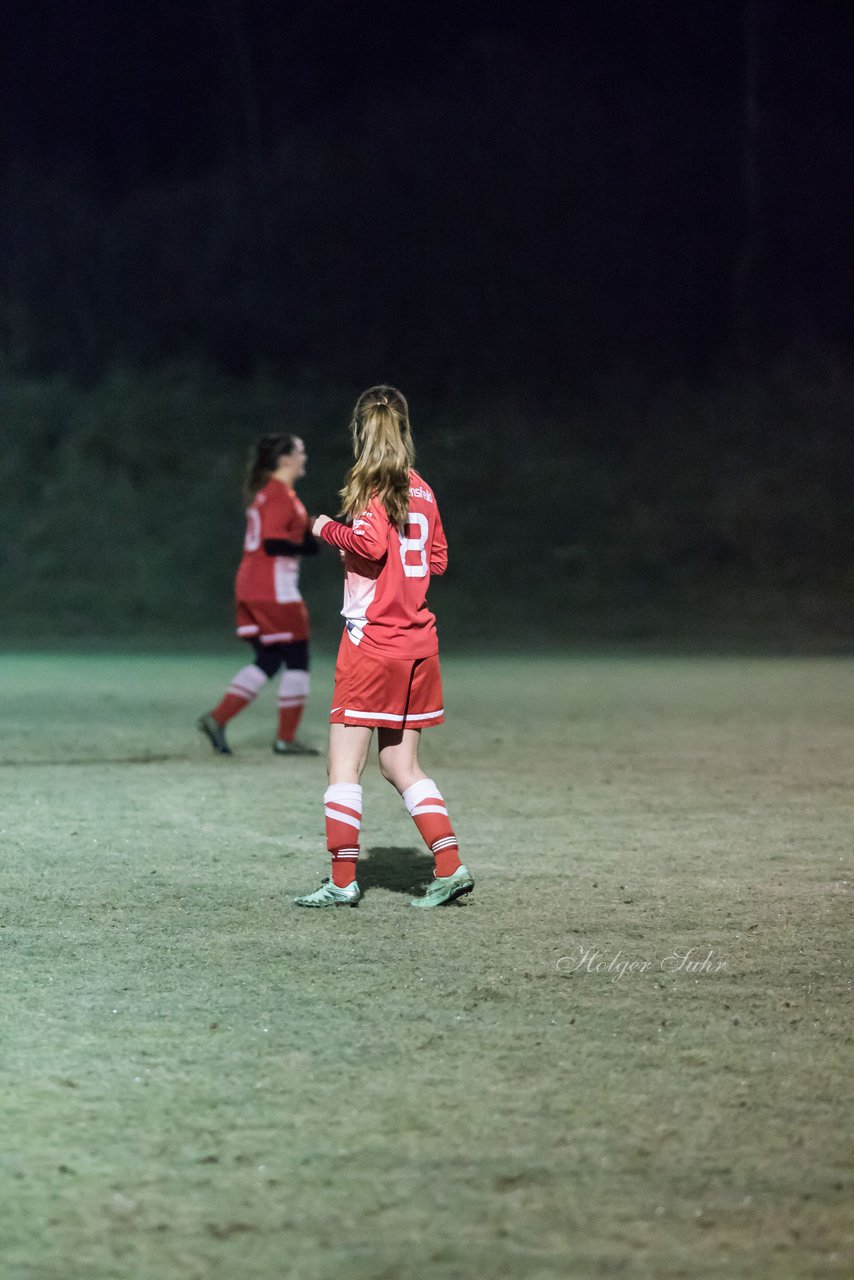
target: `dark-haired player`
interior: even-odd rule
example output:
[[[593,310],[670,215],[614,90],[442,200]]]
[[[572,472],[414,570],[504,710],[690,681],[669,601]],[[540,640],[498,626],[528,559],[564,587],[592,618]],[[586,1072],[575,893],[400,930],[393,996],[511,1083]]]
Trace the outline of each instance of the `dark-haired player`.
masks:
[[[302,439],[291,435],[265,435],[253,449],[246,481],[246,530],[242,558],[235,584],[237,635],[253,645],[254,661],[238,670],[218,704],[196,722],[218,754],[232,754],[225,735],[225,725],[254,700],[264,684],[283,668],[278,687],[278,727],[272,750],[283,755],[318,755],[295,738],[309,692],[309,616],[299,590],[300,557],[316,553],[318,547],[309,529],[309,517],[294,488],[295,482],[305,474],[306,452]]]

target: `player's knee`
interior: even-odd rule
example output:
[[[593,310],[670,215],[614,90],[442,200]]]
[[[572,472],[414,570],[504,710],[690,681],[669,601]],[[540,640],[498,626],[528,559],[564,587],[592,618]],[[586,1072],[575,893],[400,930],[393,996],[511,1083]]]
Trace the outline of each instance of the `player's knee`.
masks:
[[[399,784],[400,770],[396,768],[393,763],[380,758],[379,763],[380,771],[384,779],[399,790]]]
[[[409,767],[383,766],[381,762],[381,771],[386,780],[401,794],[416,781],[420,776]]]
[[[386,781],[392,782],[394,772],[392,767],[380,757],[379,762],[379,766],[381,774]]]

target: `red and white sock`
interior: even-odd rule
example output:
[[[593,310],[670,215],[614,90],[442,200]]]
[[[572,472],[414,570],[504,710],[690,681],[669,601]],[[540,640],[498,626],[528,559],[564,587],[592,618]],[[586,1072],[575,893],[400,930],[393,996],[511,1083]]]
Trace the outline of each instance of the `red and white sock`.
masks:
[[[358,784],[330,784],[324,794],[324,807],[326,822],[327,847],[332,856],[332,881],[337,887],[345,888],[356,879],[356,865],[359,855],[359,842],[362,808],[362,787]]]
[[[461,864],[457,840],[450,823],[445,803],[435,783],[430,779],[421,779],[402,792],[402,798],[422,837],[433,854],[435,863],[434,873],[438,878],[452,875]]]
[[[267,680],[267,675],[253,663],[244,667],[236,674],[220,702],[210,714],[222,727],[255,699]]]
[[[281,675],[278,688],[278,724],[277,739],[291,743],[295,737],[309,693],[309,675],[307,671],[299,670],[285,670]]]

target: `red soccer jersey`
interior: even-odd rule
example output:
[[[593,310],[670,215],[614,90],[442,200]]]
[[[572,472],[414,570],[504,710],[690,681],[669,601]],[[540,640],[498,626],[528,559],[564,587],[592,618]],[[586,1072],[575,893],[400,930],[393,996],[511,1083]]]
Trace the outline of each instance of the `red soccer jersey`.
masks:
[[[235,588],[236,599],[246,601],[288,603],[300,601],[299,582],[299,556],[268,556],[263,547],[264,540],[272,538],[302,543],[309,528],[308,514],[294,490],[275,479],[271,479],[258,493],[246,511],[247,521],[242,560],[238,571]]]
[[[321,538],[345,552],[345,585],[343,614],[351,641],[369,651],[396,658],[423,658],[438,652],[435,617],[426,604],[426,596],[431,574],[442,575],[447,565],[447,544],[433,492],[415,471],[410,472],[410,507],[406,525],[402,533],[390,522],[382,502],[375,498],[350,526],[331,521],[322,527]]]

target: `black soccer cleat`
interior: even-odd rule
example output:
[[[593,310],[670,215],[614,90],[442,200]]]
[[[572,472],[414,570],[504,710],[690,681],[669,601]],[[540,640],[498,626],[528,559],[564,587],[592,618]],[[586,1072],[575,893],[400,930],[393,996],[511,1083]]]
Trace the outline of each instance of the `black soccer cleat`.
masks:
[[[224,727],[217,722],[212,715],[208,713],[200,717],[196,723],[196,727],[207,737],[214,751],[220,754],[233,754],[227,742]]]

